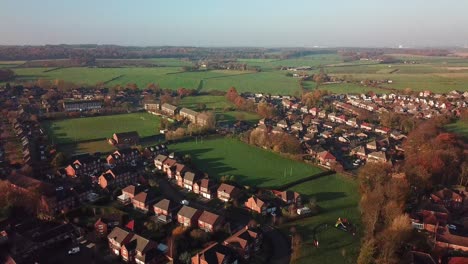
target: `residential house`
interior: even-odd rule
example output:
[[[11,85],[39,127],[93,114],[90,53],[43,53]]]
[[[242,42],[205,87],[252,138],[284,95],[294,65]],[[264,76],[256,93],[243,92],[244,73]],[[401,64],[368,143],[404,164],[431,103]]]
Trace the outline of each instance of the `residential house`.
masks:
[[[360,159],[364,160],[367,159],[367,152],[365,147],[363,146],[358,146],[351,151],[351,155],[354,155]]]
[[[183,108],[179,111],[179,115],[183,117],[184,118],[188,119],[190,122],[195,123],[196,123],[197,117],[199,114],[199,113],[193,110],[187,108]]]
[[[144,212],[148,212],[150,208],[150,206],[154,203],[156,198],[153,192],[141,192],[134,196],[133,200],[132,198],[132,203],[134,207],[134,208],[140,210]]]
[[[119,227],[115,227],[108,236],[107,235],[110,251],[115,255],[120,256],[121,252],[121,249],[124,244],[128,243],[133,236],[134,235],[130,232],[126,230]]]
[[[160,105],[161,107],[160,103],[145,103],[144,105],[144,109],[149,112],[156,112],[160,111]]]
[[[235,186],[224,183],[223,183],[218,187],[217,192],[217,197],[222,201],[227,202],[233,199],[236,199],[239,193],[239,191]]]
[[[284,129],[286,129],[288,126],[287,122],[285,121],[287,120],[282,120],[277,123],[277,127]]]
[[[117,145],[138,145],[139,143],[140,138],[138,132],[134,131],[129,131],[131,132],[114,133],[113,135],[113,139]]]
[[[465,196],[464,194],[462,195],[454,191],[447,188],[445,188],[431,194],[430,197],[433,202],[437,204],[441,204],[445,206],[446,208],[451,209],[458,209],[462,207]]]
[[[256,252],[260,250],[263,240],[263,236],[261,232],[245,226],[245,227],[235,233],[224,241],[223,244],[228,247],[236,251],[243,259],[248,260]]]
[[[366,148],[370,150],[377,150],[377,142],[374,140],[371,141],[366,144]]]
[[[193,256],[191,260],[191,264],[237,264],[238,260],[235,255],[232,249],[224,245],[217,243],[213,243],[201,251],[197,253]]]
[[[391,130],[390,128],[384,127],[377,127],[375,130],[376,133],[379,133],[384,135],[388,134]]]
[[[170,116],[175,116],[177,113],[178,107],[167,103],[165,103],[161,105],[161,111],[166,114]]]
[[[104,162],[102,162],[101,158],[95,156],[89,155],[85,155],[77,159],[71,164],[65,168],[66,175],[70,177],[85,176],[89,176],[89,175],[98,173],[104,169]]]
[[[188,169],[184,164],[179,163],[175,163],[174,165],[167,173],[168,178],[175,178],[175,179],[177,182],[178,186],[183,187],[183,178],[186,171],[187,173]]]
[[[319,162],[319,164],[323,166],[330,167],[334,164],[336,163],[336,159],[334,155],[333,155],[328,151],[324,151],[317,154],[317,158]]]
[[[192,227],[197,225],[199,216],[201,215],[201,211],[197,209],[185,205],[178,211],[177,216],[178,223],[179,223],[187,227]]]
[[[300,194],[296,192],[289,190],[285,190],[287,191],[273,191],[273,193],[285,203],[288,205],[290,204],[294,204],[297,206],[301,206],[302,202],[302,198]]]
[[[142,264],[150,263],[154,263],[158,260],[155,258],[162,257],[157,250],[157,243],[151,240],[145,238],[141,236],[128,231],[119,227],[115,227],[112,231],[108,236],[109,247],[112,253],[116,255],[121,257],[124,262]]]
[[[95,229],[96,232],[99,236],[104,237],[108,235],[108,231],[113,229],[115,227],[120,225],[122,220],[120,215],[107,215],[109,216],[102,217],[97,220],[94,225]]]
[[[136,176],[135,169],[131,167],[123,166],[119,166],[108,170],[102,174],[101,175],[98,179],[98,184],[104,189],[106,188],[120,186],[132,183],[136,181]]]
[[[266,215],[267,213],[267,209],[269,206],[269,204],[261,199],[255,196],[251,196],[244,204],[244,206],[250,210],[258,213],[259,214]]]
[[[283,128],[282,128],[278,126],[276,126],[272,131],[273,134],[279,134],[284,133],[284,132]]]
[[[298,131],[303,131],[304,128],[302,124],[303,123],[297,122],[295,123],[291,126],[292,131],[293,130]]]
[[[69,112],[75,112],[79,111],[79,112],[91,110],[101,109],[102,107],[103,101],[99,100],[64,100],[63,105],[63,107],[64,111]]]
[[[199,194],[203,197],[207,199],[212,199],[215,195],[216,191],[214,182],[207,178],[205,178],[197,182],[195,182],[193,186],[193,189],[194,193]]]
[[[158,221],[165,223],[167,223],[171,222],[173,217],[176,213],[179,206],[178,204],[170,200],[166,199],[162,199],[162,200],[153,205],[153,207],[154,211],[158,218]]]
[[[207,113],[200,113],[199,115],[198,113],[196,120],[196,124],[203,127],[209,125],[211,118]]]
[[[155,167],[159,170],[163,170],[163,166],[164,162],[165,161],[169,158],[165,155],[159,154],[159,156],[158,154],[154,160]]]
[[[162,162],[163,167],[163,172],[167,174],[168,175],[172,175],[172,171],[171,170],[173,167],[177,162],[177,161],[171,158],[168,158]]]
[[[221,226],[223,219],[222,217],[218,215],[205,210],[203,212],[198,219],[198,227],[203,230],[207,232],[212,232],[218,230]]]
[[[367,156],[367,161],[372,162],[387,162],[387,160],[385,152],[381,151],[374,151],[376,152],[369,153]]]
[[[367,131],[372,131],[374,128],[374,126],[368,123],[364,122],[362,124],[361,122],[360,128]]]
[[[193,187],[196,180],[196,175],[192,172],[186,172],[183,179],[183,188],[184,188],[190,191],[193,191]]]
[[[132,202],[131,201],[135,196],[137,193],[141,192],[142,188],[142,187],[138,185],[138,186],[133,185],[129,185],[122,189],[122,193],[121,195],[117,197],[118,201],[124,204],[128,204]]]

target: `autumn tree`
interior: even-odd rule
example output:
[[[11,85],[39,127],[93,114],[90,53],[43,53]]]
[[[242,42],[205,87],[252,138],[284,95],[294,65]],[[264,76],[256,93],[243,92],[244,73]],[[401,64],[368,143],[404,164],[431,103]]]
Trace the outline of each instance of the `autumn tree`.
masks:
[[[263,103],[259,103],[257,107],[257,112],[261,117],[266,118],[272,118],[277,115],[276,110],[276,109],[274,106],[261,102]]]

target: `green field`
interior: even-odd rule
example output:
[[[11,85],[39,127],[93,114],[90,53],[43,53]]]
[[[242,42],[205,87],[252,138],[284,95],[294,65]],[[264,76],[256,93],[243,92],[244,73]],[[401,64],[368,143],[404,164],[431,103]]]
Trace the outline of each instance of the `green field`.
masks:
[[[275,153],[251,146],[235,139],[224,138],[216,139],[192,141],[174,144],[169,146],[170,150],[183,154],[190,154],[195,165],[199,169],[209,174],[210,177],[218,178],[224,175],[234,175],[239,183],[247,185],[267,187],[273,187],[322,172],[321,169],[296,161],[284,158]]]
[[[362,61],[344,62],[338,54],[319,54],[290,59],[237,59],[242,63],[260,68],[261,72],[245,71],[219,70],[188,72],[182,72],[182,67],[193,64],[189,61],[172,58],[161,58],[142,60],[148,62],[155,63],[163,67],[149,67],[96,68],[78,67],[56,69],[46,68],[14,68],[23,62],[0,62],[0,68],[12,67],[17,75],[17,81],[30,81],[42,78],[54,80],[59,79],[85,85],[94,85],[98,83],[103,83],[107,86],[124,85],[135,82],[140,88],[146,87],[148,83],[159,83],[162,88],[177,89],[181,87],[203,91],[218,90],[225,91],[233,86],[240,92],[261,92],[275,94],[295,94],[300,92],[299,82],[298,78],[286,77],[286,71],[277,70],[281,66],[295,67],[300,66],[310,66],[315,68],[309,74],[317,72],[319,67],[323,67],[324,71],[330,75],[341,77],[358,82],[365,79],[376,80],[390,79],[394,82],[383,87],[398,89],[410,88],[416,91],[429,90],[436,92],[448,92],[455,89],[463,91],[468,90],[468,59],[457,57],[432,57],[395,55],[400,59],[417,62],[417,64],[381,64],[375,61]],[[361,86],[357,84],[339,84],[330,86],[324,85],[320,88],[338,93],[347,92],[365,92],[371,90],[378,92],[386,91]],[[306,82],[306,89],[316,88],[313,82]]]
[[[465,138],[468,139],[468,122],[462,120],[458,120],[457,122],[450,124],[446,126],[447,130],[460,135]]]
[[[220,122],[233,122],[237,120],[243,120],[251,122],[257,122],[260,118],[257,114],[243,111],[224,111],[225,108],[230,108],[235,106],[228,101],[224,96],[219,96],[204,95],[200,96],[192,96],[184,97],[180,102],[178,106],[183,107],[189,108],[194,110],[199,111],[198,106],[200,104],[206,104],[206,110],[213,111],[216,115],[216,119]]]
[[[128,114],[94,117],[69,119],[54,121],[46,121],[42,123],[47,133],[55,144],[63,144],[74,143],[89,140],[108,138],[112,137],[113,133],[118,132],[137,131],[141,137],[145,137],[155,135],[159,133],[160,118],[147,113],[131,113],[133,114]]]
[[[300,193],[310,199],[316,199],[321,211],[318,215],[306,218],[283,225],[281,228],[287,235],[293,225],[301,235],[303,240],[301,250],[301,256],[296,263],[321,263],[325,264],[346,263],[356,263],[356,259],[359,253],[360,243],[359,233],[360,215],[358,208],[359,197],[357,184],[354,180],[346,178],[340,175],[330,175],[301,184],[291,189]],[[358,234],[355,236],[337,229],[333,227],[338,217],[346,218],[358,226]],[[313,240],[314,228],[322,224],[328,224],[328,227],[317,233],[317,237],[319,242],[319,248],[313,247]]]

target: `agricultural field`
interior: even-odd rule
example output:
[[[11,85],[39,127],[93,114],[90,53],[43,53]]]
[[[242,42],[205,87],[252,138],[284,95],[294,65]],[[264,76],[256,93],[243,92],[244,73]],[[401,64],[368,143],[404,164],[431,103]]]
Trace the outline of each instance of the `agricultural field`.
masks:
[[[353,180],[337,174],[323,177],[295,186],[291,189],[306,196],[306,198],[315,200],[320,209],[320,213],[318,215],[306,218],[285,224],[281,228],[287,235],[293,225],[302,237],[302,246],[300,250],[300,258],[294,263],[322,263],[326,264],[343,263],[355,263],[359,253],[360,243],[360,219],[360,214],[358,208],[359,196],[357,183]],[[346,218],[358,226],[356,236],[352,236],[351,234],[335,228],[334,224],[339,217]],[[313,247],[314,233],[314,228],[322,225],[316,236],[319,242],[319,248]],[[327,227],[323,226],[327,223]]]
[[[238,59],[238,62],[262,68],[260,72],[246,71],[214,70],[191,72],[183,72],[181,67],[192,65],[190,61],[173,58],[160,58],[132,61],[142,61],[142,65],[148,62],[155,63],[163,67],[90,68],[84,67],[61,68],[57,69],[49,68],[16,68],[21,62],[0,62],[0,68],[11,67],[17,75],[17,81],[30,81],[42,78],[54,80],[59,79],[85,85],[94,85],[98,83],[103,83],[107,86],[124,85],[135,82],[139,88],[144,88],[150,83],[159,83],[162,88],[177,89],[181,87],[203,91],[217,90],[225,91],[234,86],[240,92],[259,92],[275,94],[298,94],[300,90],[298,79],[286,76],[287,72],[278,70],[279,66],[310,66],[316,68],[308,73],[312,74],[318,71],[318,67],[322,67],[327,74],[355,81],[356,84],[323,85],[320,89],[326,89],[336,93],[347,92],[365,92],[371,90],[378,92],[385,91],[361,86],[357,83],[364,79],[375,80],[391,79],[393,84],[385,84],[386,88],[401,89],[410,88],[415,91],[430,90],[437,92],[448,92],[455,89],[464,91],[468,89],[468,59],[456,57],[432,57],[395,55],[401,59],[413,62],[417,64],[380,64],[375,61],[364,61],[344,62],[338,54],[317,54],[291,59],[280,60],[274,59]],[[313,82],[306,82],[306,89],[316,88]]]
[[[199,104],[205,104],[207,110],[212,111],[216,114],[216,118],[218,122],[226,122],[230,123],[239,120],[244,120],[250,122],[257,122],[260,118],[257,114],[248,112],[235,110],[233,111],[224,111],[225,108],[230,108],[235,106],[227,100],[224,96],[219,96],[204,95],[200,96],[191,96],[185,97],[180,101],[178,106],[188,108],[199,112]]]
[[[54,121],[46,121],[42,123],[53,143],[58,144],[67,144],[85,141],[99,140],[111,137],[115,132],[137,131],[141,137],[153,136],[159,133],[160,120],[159,117],[146,113],[131,113],[133,114],[128,114],[105,116],[69,119]]]
[[[251,146],[236,139],[222,138],[217,139],[199,140],[177,143],[169,146],[170,150],[182,154],[189,154],[197,168],[209,174],[210,177],[218,178],[225,175],[234,175],[239,183],[253,186],[270,187],[274,187],[322,172],[321,169],[304,163],[284,158],[277,154],[266,150]],[[263,165],[268,164],[268,166]]]

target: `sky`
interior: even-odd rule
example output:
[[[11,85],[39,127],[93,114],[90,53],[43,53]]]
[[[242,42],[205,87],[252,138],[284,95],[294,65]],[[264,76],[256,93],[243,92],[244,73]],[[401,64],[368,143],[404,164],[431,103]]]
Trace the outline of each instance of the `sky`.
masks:
[[[88,44],[110,44],[140,46],[200,46],[211,47],[228,46],[279,47],[395,47],[402,45],[406,47],[439,46],[468,46],[468,1],[464,0],[298,0],[291,1],[263,0],[73,0],[0,0],[0,45]]]

